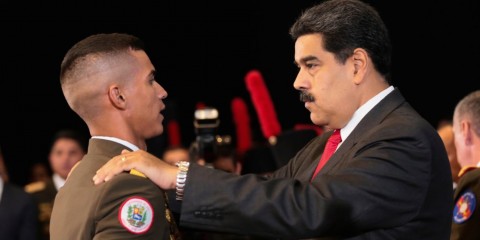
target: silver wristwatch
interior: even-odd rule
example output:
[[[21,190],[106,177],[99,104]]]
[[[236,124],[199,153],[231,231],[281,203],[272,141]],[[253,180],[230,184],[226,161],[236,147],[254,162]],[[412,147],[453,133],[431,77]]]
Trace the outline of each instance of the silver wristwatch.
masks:
[[[183,198],[185,183],[187,178],[187,174],[189,166],[190,163],[187,161],[181,161],[176,164],[178,166],[179,170],[178,174],[177,172],[176,185],[176,200],[180,200],[179,201],[183,200]]]

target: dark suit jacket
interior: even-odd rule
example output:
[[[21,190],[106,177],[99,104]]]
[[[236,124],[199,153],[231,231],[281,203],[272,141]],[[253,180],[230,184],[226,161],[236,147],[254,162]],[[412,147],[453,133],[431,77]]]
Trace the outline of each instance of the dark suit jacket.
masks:
[[[0,200],[0,239],[5,240],[33,240],[37,239],[36,235],[37,225],[37,212],[35,204],[31,196],[18,186],[7,183],[6,182],[4,185],[2,196]]]
[[[456,205],[460,205],[456,208],[462,208],[461,203],[460,197],[468,192],[472,194],[473,203],[472,205],[470,201],[469,208],[464,210],[473,210],[469,215],[469,217],[465,217],[465,220],[457,221],[452,220],[452,225],[451,240],[476,240],[480,239],[480,180],[480,170],[478,167],[467,172],[460,178],[454,197]],[[461,218],[460,214],[458,210],[453,212],[455,214],[454,218]]]
[[[180,217],[181,225],[189,227],[291,239],[322,237],[321,239],[376,239],[380,240],[399,239],[445,240],[449,238],[453,205],[450,168],[447,156],[444,146],[435,129],[412,109],[397,89],[386,97],[365,116],[324,167],[311,184],[310,179],[323,151],[326,140],[331,133],[324,134],[312,140],[285,166],[275,172],[272,179],[266,179],[252,175],[246,175],[238,177],[193,165],[189,168]]]
[[[52,240],[61,240],[124,239],[169,239],[169,226],[165,217],[165,202],[163,191],[146,178],[124,173],[101,185],[94,186],[92,179],[96,171],[109,160],[113,157],[121,153],[125,146],[110,141],[98,139],[91,139],[88,148],[88,153],[71,173],[65,184],[56,195],[50,225],[50,235]],[[150,218],[152,222],[151,226],[142,233],[135,233],[125,228],[121,222],[120,217],[126,204],[134,209],[134,205],[129,205],[127,201],[133,197],[148,202],[153,211],[146,211],[145,219]],[[126,223],[128,227],[134,226]]]

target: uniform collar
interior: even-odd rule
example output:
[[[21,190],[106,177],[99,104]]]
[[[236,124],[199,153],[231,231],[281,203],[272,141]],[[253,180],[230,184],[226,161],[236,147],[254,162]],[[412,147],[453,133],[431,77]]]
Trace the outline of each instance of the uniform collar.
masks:
[[[139,150],[139,147],[129,142],[115,137],[101,136],[92,136],[92,138],[97,139],[102,139],[112,141],[123,145],[129,148],[133,151],[135,151]]]
[[[460,178],[468,172],[470,171],[478,168],[478,166],[468,166],[464,167],[460,170],[458,175],[459,177]]]

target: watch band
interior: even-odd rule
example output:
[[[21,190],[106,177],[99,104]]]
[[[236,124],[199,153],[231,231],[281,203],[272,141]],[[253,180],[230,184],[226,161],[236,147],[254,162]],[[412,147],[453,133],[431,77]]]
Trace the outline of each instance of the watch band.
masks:
[[[185,184],[187,177],[187,173],[189,168],[189,164],[191,164],[187,161],[181,161],[177,163],[178,169],[179,167],[179,172],[177,173],[176,184],[176,200],[180,200],[179,201],[183,200],[183,197]]]

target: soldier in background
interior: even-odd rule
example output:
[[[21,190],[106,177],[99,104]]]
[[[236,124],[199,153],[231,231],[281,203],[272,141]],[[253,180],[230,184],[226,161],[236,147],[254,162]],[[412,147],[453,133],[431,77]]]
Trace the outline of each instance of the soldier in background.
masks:
[[[0,239],[11,240],[33,240],[37,239],[36,236],[37,222],[35,219],[36,213],[37,215],[35,204],[31,196],[27,193],[19,186],[9,182],[8,173],[3,159],[3,155],[0,148],[0,226]]]
[[[49,223],[55,197],[58,191],[63,185],[70,171],[74,165],[82,159],[86,152],[86,139],[79,133],[73,130],[61,130],[56,133],[53,139],[49,155],[49,161],[53,174],[47,181],[36,181],[25,186],[26,191],[33,195],[34,198],[38,207],[38,213],[39,229],[38,231],[39,239],[46,240],[50,240],[49,231]]]
[[[457,105],[454,111],[453,126],[456,150],[459,163],[462,168],[459,173],[460,179],[454,195],[455,204],[454,206],[452,223],[451,240],[459,240],[480,239],[480,230],[478,226],[480,222],[480,213],[478,200],[480,195],[480,170],[479,166],[480,160],[480,91],[475,91],[464,97]]]

